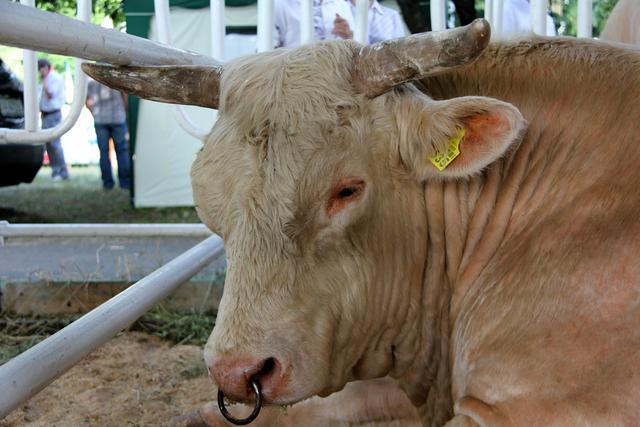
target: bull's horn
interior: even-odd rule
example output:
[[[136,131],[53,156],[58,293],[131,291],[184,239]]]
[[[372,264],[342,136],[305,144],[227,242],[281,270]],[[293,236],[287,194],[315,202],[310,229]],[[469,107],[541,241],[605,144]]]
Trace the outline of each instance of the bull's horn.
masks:
[[[217,109],[219,102],[219,83],[222,70],[222,66],[183,65],[119,67],[105,64],[93,63],[83,63],[82,67],[84,72],[98,81],[108,86],[143,98],[162,102],[189,105],[193,105]]]
[[[477,57],[485,48],[488,44],[491,32],[489,23],[483,19],[477,19],[467,26],[443,31],[417,34],[393,40],[379,42],[369,46],[362,48],[356,59],[353,75],[353,82],[357,89],[371,97],[381,95],[397,85],[454,67],[468,63]]]

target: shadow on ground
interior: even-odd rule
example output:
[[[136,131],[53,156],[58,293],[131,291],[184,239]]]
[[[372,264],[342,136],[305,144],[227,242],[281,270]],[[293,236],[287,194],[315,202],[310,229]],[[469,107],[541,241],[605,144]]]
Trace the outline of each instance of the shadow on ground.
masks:
[[[0,219],[15,223],[200,223],[199,219],[193,207],[162,208],[151,208],[137,209],[132,206],[130,192],[117,188],[107,191],[102,189],[99,167],[96,165],[75,167],[70,171],[71,177],[68,181],[51,181],[49,167],[42,167],[32,183],[0,188]]]

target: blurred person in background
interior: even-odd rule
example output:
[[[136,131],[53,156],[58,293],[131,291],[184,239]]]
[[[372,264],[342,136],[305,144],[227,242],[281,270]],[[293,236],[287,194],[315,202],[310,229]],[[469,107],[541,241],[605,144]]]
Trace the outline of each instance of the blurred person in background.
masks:
[[[355,22],[355,0],[313,0],[313,14],[314,40],[352,39]],[[276,0],[274,6],[274,19],[275,23],[274,42],[274,47],[296,47],[300,45],[300,16],[301,0]],[[366,44],[371,44],[379,41],[406,36],[405,25],[398,11],[392,9],[379,4],[377,0],[370,0],[368,15],[368,36]]]
[[[301,1],[310,1],[308,0],[275,0],[274,7],[274,21],[275,25],[274,38],[274,48],[285,47],[292,48],[300,45],[301,35],[300,14],[301,16]],[[321,0],[313,0],[313,15],[314,37],[316,40],[321,38],[319,32],[320,24],[321,26],[320,15],[316,12],[319,9]]]
[[[322,18],[321,37],[327,39],[333,39],[338,38],[349,39],[353,38],[353,31],[355,24],[355,0],[323,0],[321,4],[320,11]],[[377,0],[369,0],[368,19],[368,26],[366,44],[372,44],[380,41],[403,37],[407,34],[404,22],[399,12],[391,8],[380,5]]]
[[[505,0],[503,7],[502,33],[506,35],[508,34],[525,33],[531,33],[531,8],[529,0]],[[558,34],[552,17],[547,12],[546,17],[546,36],[555,36]]]
[[[100,165],[102,182],[104,190],[111,190],[114,186],[114,181],[109,153],[109,140],[112,138],[118,167],[118,178],[120,189],[131,189],[131,177],[129,151],[127,145],[126,105],[127,101],[126,95],[99,83],[91,79],[88,84],[86,105],[93,115],[95,129],[100,155]]]
[[[40,96],[39,107],[41,113],[42,125],[43,129],[53,128],[61,122],[62,118],[61,109],[64,103],[65,95],[65,85],[63,77],[53,69],[50,62],[45,58],[38,59],[38,69],[41,79],[41,84],[42,88]],[[46,143],[46,147],[52,172],[51,176],[53,180],[67,180],[69,176],[60,137]]]

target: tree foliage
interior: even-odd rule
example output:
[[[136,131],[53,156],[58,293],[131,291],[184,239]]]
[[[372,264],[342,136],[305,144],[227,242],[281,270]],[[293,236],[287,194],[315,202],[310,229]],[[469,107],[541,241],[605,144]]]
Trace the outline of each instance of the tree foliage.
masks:
[[[411,33],[430,31],[430,0],[397,0],[404,19]],[[560,35],[576,35],[577,23],[577,0],[548,0],[552,16]],[[457,23],[464,25],[476,18],[484,15],[484,0],[451,0],[455,5]],[[597,37],[601,32],[607,19],[618,0],[593,0],[593,35]]]
[[[92,0],[92,15],[91,22],[98,25],[102,24],[103,20],[107,17],[111,18],[116,29],[125,22],[125,18],[122,0]],[[77,4],[76,0],[36,0],[36,7],[39,9],[58,13],[72,17],[76,17],[76,8]]]
[[[571,35],[575,36],[577,31],[577,0],[552,0],[552,14],[560,35]],[[593,7],[592,24],[593,36],[596,37],[601,33],[608,18],[613,8],[617,4],[618,0],[593,0]]]

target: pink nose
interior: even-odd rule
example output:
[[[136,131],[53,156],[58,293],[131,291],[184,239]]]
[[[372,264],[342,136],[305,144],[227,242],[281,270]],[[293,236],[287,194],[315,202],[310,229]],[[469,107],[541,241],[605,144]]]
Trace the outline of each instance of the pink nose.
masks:
[[[246,402],[255,400],[255,394],[251,386],[251,380],[257,380],[260,384],[263,397],[267,402],[273,402],[283,392],[286,385],[286,379],[284,378],[282,366],[278,360],[273,357],[264,359],[245,357],[238,357],[226,356],[213,359],[209,367],[209,371],[217,385],[225,394],[229,398],[236,401]]]

